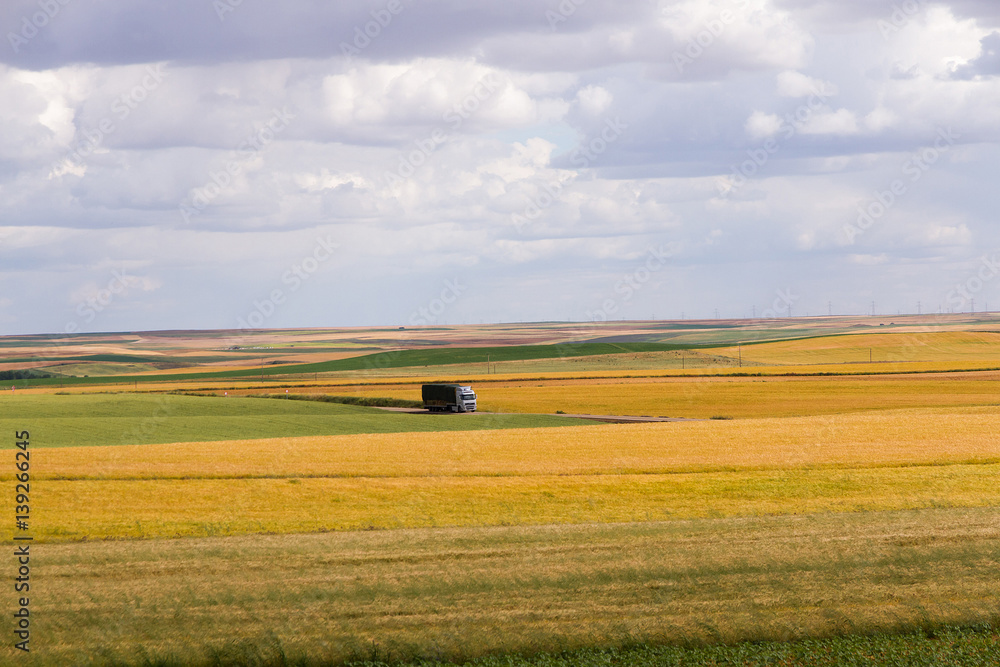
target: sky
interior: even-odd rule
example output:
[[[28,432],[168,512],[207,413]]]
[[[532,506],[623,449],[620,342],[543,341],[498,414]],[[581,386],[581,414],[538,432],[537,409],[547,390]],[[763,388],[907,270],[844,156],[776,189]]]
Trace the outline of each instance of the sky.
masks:
[[[1000,147],[1000,4],[994,0],[378,0],[370,2],[305,0],[4,0],[0,13],[0,334],[303,327],[456,325],[500,322],[736,318],[1000,310]]]

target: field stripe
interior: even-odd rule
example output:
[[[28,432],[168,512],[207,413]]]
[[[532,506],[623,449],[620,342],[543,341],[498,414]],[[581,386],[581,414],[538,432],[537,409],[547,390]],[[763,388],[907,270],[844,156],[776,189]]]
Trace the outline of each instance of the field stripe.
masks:
[[[33,479],[100,479],[284,477],[384,477],[641,474],[661,474],[705,471],[994,463],[1000,460],[1000,416],[994,407],[945,410],[915,410],[827,417],[579,426],[472,431],[325,436],[111,447],[72,447],[37,450],[32,468]],[[12,479],[13,470],[0,472],[0,479]]]
[[[112,480],[49,480],[38,483],[32,511],[35,540],[123,539],[455,526],[531,525],[571,523],[659,521],[700,518],[895,510],[938,507],[1000,506],[1000,464],[967,466],[690,473],[666,475],[598,475],[503,477]]]

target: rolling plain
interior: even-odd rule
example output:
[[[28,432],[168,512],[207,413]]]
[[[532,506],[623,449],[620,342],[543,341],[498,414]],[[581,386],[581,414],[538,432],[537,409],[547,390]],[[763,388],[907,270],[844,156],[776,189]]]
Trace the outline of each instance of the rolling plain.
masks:
[[[788,646],[790,664],[811,664],[844,650],[862,663],[882,636],[905,656],[908,646],[967,665],[998,654],[996,576],[1000,552],[1000,321],[987,317],[805,318],[792,320],[518,325],[334,331],[168,332],[1,338],[0,422],[9,451],[16,431],[31,432],[32,664],[335,664],[353,660],[539,661],[648,664],[720,664],[721,652],[743,646],[744,664]],[[482,413],[450,415],[391,412],[375,406],[413,404],[423,381],[463,381],[476,388]],[[671,417],[685,421],[608,424],[567,415]],[[0,509],[13,517],[15,471],[11,452]]]

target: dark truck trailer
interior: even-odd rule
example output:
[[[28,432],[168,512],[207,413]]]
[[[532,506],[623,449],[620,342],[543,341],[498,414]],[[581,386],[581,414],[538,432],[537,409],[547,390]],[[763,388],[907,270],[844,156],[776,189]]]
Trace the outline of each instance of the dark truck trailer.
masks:
[[[457,384],[423,384],[422,389],[422,398],[425,408],[431,411],[474,412],[477,407],[477,398],[471,387]]]

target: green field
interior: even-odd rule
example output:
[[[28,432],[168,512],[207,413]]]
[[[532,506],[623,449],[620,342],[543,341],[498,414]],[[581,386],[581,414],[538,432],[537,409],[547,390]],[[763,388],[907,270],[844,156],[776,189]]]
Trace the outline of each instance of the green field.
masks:
[[[486,363],[487,359],[498,362],[618,354],[628,352],[649,352],[685,349],[697,346],[657,343],[580,343],[492,347],[413,349],[381,352],[343,359],[303,364],[282,364],[236,370],[208,372],[189,372],[151,376],[135,375],[95,378],[65,377],[18,381],[17,386],[39,386],[145,382],[165,382],[222,378],[253,378],[279,375],[329,373],[333,372],[445,365],[450,364]]]
[[[308,401],[295,401],[263,398],[133,394],[32,395],[0,396],[0,432],[29,429],[34,447],[96,446],[252,439],[296,436],[439,431],[461,431],[593,424],[583,420],[541,415],[441,414],[407,414],[388,412],[377,408]],[[9,438],[0,440],[0,449],[11,449],[15,442]]]

